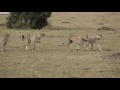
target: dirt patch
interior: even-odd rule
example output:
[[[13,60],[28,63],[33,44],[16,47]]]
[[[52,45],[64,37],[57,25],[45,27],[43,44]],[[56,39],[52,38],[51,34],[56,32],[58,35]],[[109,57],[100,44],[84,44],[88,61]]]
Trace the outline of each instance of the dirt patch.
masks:
[[[117,54],[113,54],[113,56],[120,56],[120,53],[115,53]]]
[[[63,27],[53,26],[46,26],[45,29],[56,30],[79,30],[81,29],[77,27],[73,28],[69,27],[71,28],[67,27]],[[69,24],[69,22],[60,22],[63,23]]]
[[[115,59],[113,60],[118,60],[119,59],[120,61],[120,53],[115,53],[110,56],[111,57]]]
[[[115,31],[117,30],[109,27],[102,27],[97,29],[99,31]]]
[[[96,23],[96,25],[104,25],[104,23]]]
[[[49,35],[51,36],[47,36],[47,38],[63,38],[65,36],[59,36]]]
[[[112,51],[109,49],[105,50],[108,51]]]
[[[71,28],[59,27],[55,27],[51,26],[50,28],[49,26],[49,29],[54,30],[71,30]]]
[[[104,48],[104,51],[110,51],[112,50],[108,48]]]
[[[5,24],[0,24],[0,27],[5,27],[7,25]]]
[[[118,52],[119,53],[114,53],[106,55],[103,55],[101,58],[104,60],[115,61],[120,63],[120,53]],[[115,63],[114,61],[113,63]]]
[[[68,22],[60,22],[63,23],[70,23]]]

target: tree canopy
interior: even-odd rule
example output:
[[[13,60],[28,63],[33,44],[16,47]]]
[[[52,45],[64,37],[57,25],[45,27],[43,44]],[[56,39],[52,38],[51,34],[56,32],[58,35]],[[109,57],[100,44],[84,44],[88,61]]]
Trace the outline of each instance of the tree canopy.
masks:
[[[51,17],[52,12],[10,12],[9,16],[5,19],[7,19],[6,25],[7,23],[7,27],[12,29],[17,28],[17,29],[26,28],[36,29],[40,29],[48,25],[48,23],[47,19],[50,17]]]

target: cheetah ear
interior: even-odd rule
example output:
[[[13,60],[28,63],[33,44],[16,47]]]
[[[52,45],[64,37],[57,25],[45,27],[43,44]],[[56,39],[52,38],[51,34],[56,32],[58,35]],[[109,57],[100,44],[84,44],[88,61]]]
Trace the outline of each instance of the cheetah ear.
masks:
[[[25,37],[26,36],[22,35],[22,41],[24,41]]]

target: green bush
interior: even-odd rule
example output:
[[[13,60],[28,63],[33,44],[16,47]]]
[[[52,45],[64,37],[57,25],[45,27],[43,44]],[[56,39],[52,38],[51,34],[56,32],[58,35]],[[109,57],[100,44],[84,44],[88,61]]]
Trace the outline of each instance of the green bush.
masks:
[[[52,12],[10,12],[9,16],[6,18],[7,20],[6,24],[8,28],[15,29],[15,28],[18,29],[25,28],[28,29],[26,28],[36,29],[40,29],[48,25],[48,22],[47,20],[50,16],[51,17]]]

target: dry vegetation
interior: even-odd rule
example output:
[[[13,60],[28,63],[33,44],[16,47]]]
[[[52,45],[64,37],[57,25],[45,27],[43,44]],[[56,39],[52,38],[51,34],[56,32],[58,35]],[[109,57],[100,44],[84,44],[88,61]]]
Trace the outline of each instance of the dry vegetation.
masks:
[[[119,26],[120,20],[120,13],[118,12],[54,12],[51,18],[49,18],[49,21],[51,25],[50,27],[47,27],[41,30],[15,30],[7,29],[4,25],[0,27],[0,36],[1,36],[5,33],[9,33],[11,34],[10,38],[10,42],[7,45],[8,49],[5,53],[0,52],[0,78],[120,78],[120,24]],[[94,51],[80,51],[82,50],[77,51],[76,48],[78,47],[77,44],[71,44],[69,50],[67,50],[66,46],[62,46],[62,44],[61,43],[66,41],[70,33],[83,35],[89,34],[87,35],[90,36],[98,34],[102,34],[104,36],[101,40],[101,47],[103,51],[99,51],[97,45],[94,45],[93,50]],[[30,50],[26,51],[25,48],[25,44],[21,39],[21,35],[25,33],[31,33],[36,34],[40,32],[45,33],[45,37],[41,39],[40,47],[40,51],[36,50],[34,51]],[[5,17],[8,15],[0,15],[0,25],[5,24]],[[105,30],[101,27],[106,27],[105,29]],[[99,30],[97,29],[102,29],[103,30]],[[1,47],[0,50],[1,52]]]

